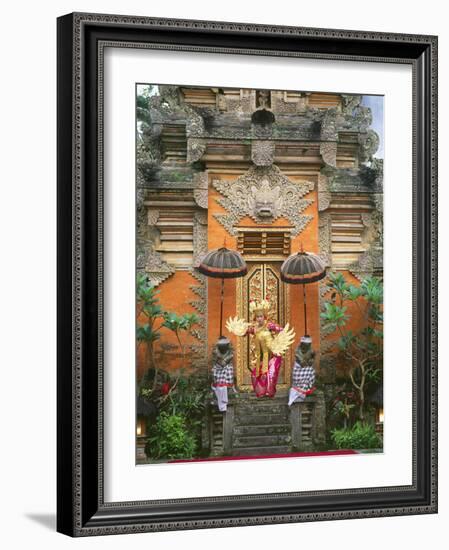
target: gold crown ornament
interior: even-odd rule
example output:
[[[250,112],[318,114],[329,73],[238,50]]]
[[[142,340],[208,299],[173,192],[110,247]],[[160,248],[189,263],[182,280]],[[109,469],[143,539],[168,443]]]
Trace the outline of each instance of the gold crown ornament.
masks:
[[[270,309],[270,303],[267,299],[263,299],[259,301],[255,300],[251,300],[249,305],[250,313],[255,317],[259,315],[267,315]]]

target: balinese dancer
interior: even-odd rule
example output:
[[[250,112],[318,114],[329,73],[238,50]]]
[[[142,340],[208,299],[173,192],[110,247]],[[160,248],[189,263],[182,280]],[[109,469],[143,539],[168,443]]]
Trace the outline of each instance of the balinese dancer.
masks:
[[[252,369],[248,367],[251,373],[251,380],[254,391],[257,397],[274,397],[276,390],[276,386],[283,355],[294,341],[295,333],[286,323],[285,328],[267,320],[267,315],[271,306],[267,300],[250,301],[250,313],[253,318],[253,322],[249,323],[237,317],[229,318],[226,324],[227,329],[232,333],[240,337],[252,335],[255,343],[255,367]]]
[[[231,343],[228,338],[221,336],[215,346],[212,355],[212,373],[213,377],[212,388],[216,396],[219,411],[224,412],[227,410],[228,398],[228,388],[232,388],[234,392],[236,392],[234,384],[233,351]]]
[[[312,340],[310,336],[306,335],[301,338],[295,353],[295,362],[292,371],[292,385],[289,392],[289,398],[288,405],[290,406],[295,402],[301,402],[315,390],[315,372],[314,365],[316,353],[312,348]]]

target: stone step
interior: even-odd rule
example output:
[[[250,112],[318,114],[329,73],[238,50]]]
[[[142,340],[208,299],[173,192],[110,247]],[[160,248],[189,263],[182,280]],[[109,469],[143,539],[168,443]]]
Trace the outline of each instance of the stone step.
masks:
[[[290,423],[289,418],[287,414],[262,414],[258,415],[249,415],[235,416],[234,421],[236,426],[257,425],[285,424]]]
[[[252,447],[234,448],[232,452],[232,456],[248,456],[261,455],[286,454],[292,451],[291,450],[290,446],[270,446],[266,447]]]
[[[231,394],[231,399],[237,401],[256,401],[260,402],[265,401],[284,401],[288,399],[289,391],[277,391],[274,397],[266,397],[268,396],[261,397],[257,397],[254,393],[250,392],[241,392],[237,394]]]
[[[248,405],[246,402],[245,404],[237,405],[235,407],[235,414],[252,414],[256,413],[260,414],[277,413],[284,413],[288,412],[288,406],[274,403],[254,403],[254,405]]]
[[[257,425],[243,425],[235,426],[234,431],[234,435],[239,436],[251,436],[271,434],[275,435],[280,434],[290,434],[291,430],[291,423],[277,424]]]
[[[281,434],[279,435],[263,435],[241,436],[237,436],[233,438],[233,448],[251,447],[260,447],[288,445],[291,443],[291,434]]]

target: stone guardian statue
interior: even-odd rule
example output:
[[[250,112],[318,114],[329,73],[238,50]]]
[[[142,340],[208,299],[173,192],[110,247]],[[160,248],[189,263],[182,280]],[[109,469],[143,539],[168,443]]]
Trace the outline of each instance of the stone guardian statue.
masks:
[[[300,343],[297,347],[295,353],[295,362],[292,371],[292,382],[289,394],[288,406],[296,402],[303,402],[315,389],[314,385],[316,377],[315,372],[314,365],[316,353],[312,348],[312,340],[310,336],[306,335],[301,338]]]
[[[233,364],[234,354],[230,340],[222,335],[218,340],[213,350],[212,357],[212,371],[213,381],[211,387],[216,397],[219,411],[224,412],[227,410],[228,398],[228,388],[232,388],[236,393],[234,382],[234,368]]]

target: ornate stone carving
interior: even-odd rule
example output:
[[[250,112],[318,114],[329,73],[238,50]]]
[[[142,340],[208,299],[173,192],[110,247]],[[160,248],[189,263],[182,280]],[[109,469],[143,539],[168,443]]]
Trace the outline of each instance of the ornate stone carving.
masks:
[[[258,94],[256,94],[257,107],[264,108],[270,108],[270,91],[268,90],[260,90]]]
[[[355,277],[360,281],[365,277],[372,275],[374,271],[373,264],[373,260],[369,251],[365,251],[364,253],[360,255],[358,261],[348,266],[348,271]]]
[[[279,186],[272,188],[268,180],[264,178],[261,182],[259,187],[251,186],[248,195],[248,205],[251,217],[254,219],[261,221],[265,219],[269,220],[278,218],[283,204],[283,199],[281,195],[281,191]]]
[[[335,108],[326,110],[321,125],[320,138],[321,142],[320,147],[320,153],[325,163],[330,166],[336,167],[337,143],[338,138],[337,127],[337,112]]]
[[[208,209],[208,189],[200,188],[196,189],[194,189],[193,193],[196,204],[200,207],[204,209]]]
[[[196,267],[199,265],[202,256],[207,253],[208,238],[207,231],[207,214],[204,212],[195,212],[194,218],[193,233],[193,266]]]
[[[335,142],[322,142],[320,145],[320,153],[324,162],[328,165],[332,167],[336,167],[337,143]]]
[[[321,172],[318,176],[318,211],[320,212],[325,210],[330,206],[331,195],[329,189],[328,183],[328,179],[326,175]]]
[[[358,107],[361,103],[362,99],[362,95],[349,95],[343,94],[341,95],[342,99],[342,112],[346,114],[352,115],[352,113],[356,107]]]
[[[326,110],[324,114],[321,126],[320,139],[323,141],[337,141],[338,137],[337,130],[337,112],[335,108],[331,108]]]
[[[251,113],[256,107],[255,90],[242,89],[238,90],[234,89],[232,90],[227,89],[217,95],[217,107],[220,111],[224,111],[230,113]]]
[[[205,353],[205,349],[204,344],[200,343],[198,344],[190,344],[187,346],[191,353],[195,358],[195,364],[197,368],[207,368],[207,354]]]
[[[358,260],[348,267],[349,271],[358,279],[361,280],[365,277],[382,273],[383,269],[383,231],[382,227],[383,223],[382,202],[380,197],[380,204],[376,204],[376,208],[371,213],[362,215],[362,221],[367,230],[367,235],[366,239],[367,249],[359,256]]]
[[[326,266],[330,267],[332,263],[331,260],[331,218],[329,213],[320,213],[318,222],[319,236],[319,255],[324,261]]]
[[[190,272],[193,277],[200,283],[197,285],[190,285],[190,289],[199,299],[189,301],[189,304],[198,312],[198,326],[201,328],[196,328],[190,332],[199,342],[194,344],[190,344],[189,348],[195,355],[195,360],[198,365],[198,360],[207,360],[207,329],[208,325],[207,286],[207,278],[193,267]],[[201,241],[198,245],[200,251],[198,254],[207,252],[207,227],[197,221],[194,227],[201,227],[205,231],[206,237],[206,243],[201,236]]]
[[[377,243],[373,243],[366,251],[359,256],[358,261],[350,265],[348,269],[357,279],[361,280],[365,277],[377,274],[378,272],[382,272],[383,262],[383,250]]]
[[[138,238],[139,236],[143,237],[148,230],[148,226],[146,217],[147,215],[147,210],[144,202],[146,198],[146,190],[138,186],[136,192],[136,220],[138,232]]]
[[[159,211],[156,209],[148,209],[147,212],[147,224],[150,226],[155,226],[159,218]]]
[[[189,304],[196,309],[196,311],[204,315],[206,314],[207,308],[206,304],[204,300],[191,300],[193,301],[189,301]]]
[[[274,141],[254,140],[251,146],[251,158],[253,163],[258,166],[269,166],[274,162],[275,143]]]
[[[249,113],[253,111],[255,107],[256,103],[256,91],[254,90],[242,90],[241,103],[241,110],[246,113]]]
[[[243,217],[249,216],[257,223],[265,223],[276,220],[280,217],[285,217],[295,226],[291,235],[296,236],[302,231],[313,217],[301,214],[313,201],[313,199],[302,199],[309,192],[314,188],[314,182],[293,182],[283,175],[278,167],[273,165],[269,167],[253,166],[244,174],[234,181],[222,180],[213,180],[212,184],[223,197],[216,200],[227,212],[227,214],[215,214],[216,218],[231,235],[237,236],[236,226]]]
[[[242,107],[240,98],[237,98],[232,96],[228,96],[227,98],[226,96],[226,111],[230,113],[235,112],[242,112]]]
[[[328,337],[333,331],[333,327],[327,326],[324,320],[320,318],[320,350],[321,356],[329,352],[333,345],[333,343]],[[328,294],[330,290],[327,277],[319,282],[319,297],[320,311],[325,311],[325,304],[328,300]]]
[[[194,278],[201,284],[199,285],[191,285],[190,287],[193,293],[194,292],[201,300],[205,300],[207,296],[206,287],[207,278],[205,277],[197,271],[192,269],[191,273]]]
[[[272,124],[265,124],[267,125],[257,124],[253,123],[251,127],[251,137],[262,139],[271,139],[272,136],[273,126]]]
[[[158,286],[162,281],[167,279],[175,270],[164,261],[159,253],[154,250],[154,227],[159,217],[159,211],[156,209],[148,209],[144,202],[146,195],[145,191],[138,189],[137,194],[137,254],[137,259],[136,264],[138,270],[144,270],[148,275],[150,281],[154,286]]]
[[[374,194],[374,204],[375,206],[372,214],[373,240],[377,246],[383,249],[383,194]]]
[[[187,114],[186,129],[186,134],[189,139],[198,136],[200,137],[204,134],[205,128],[204,120],[199,111],[199,110],[189,105],[185,105],[184,108]]]
[[[208,209],[208,175],[206,171],[195,174],[194,180],[194,185],[195,185],[193,193],[195,202],[199,206],[204,209]]]
[[[271,91],[271,107],[273,112],[281,114],[291,114],[293,115],[299,112],[305,112],[307,108],[308,98],[308,93],[294,93],[293,97],[289,96],[289,92],[283,91]]]
[[[198,138],[191,138],[193,137],[187,139],[187,163],[193,163],[199,161],[202,157],[206,150],[207,143],[204,139]]]
[[[148,278],[151,284],[156,287],[171,276],[175,271],[173,267],[163,260],[160,254],[153,250],[148,253],[147,261],[144,267],[145,272],[148,274]]]
[[[373,156],[377,151],[379,147],[379,136],[374,130],[370,129],[365,133],[359,134],[359,142],[360,146],[359,153],[359,158],[361,162],[367,162],[371,160]]]
[[[353,111],[349,119],[350,128],[354,129],[355,131],[362,132],[366,132],[369,127],[372,123],[372,113],[370,108],[360,105],[358,105]]]

